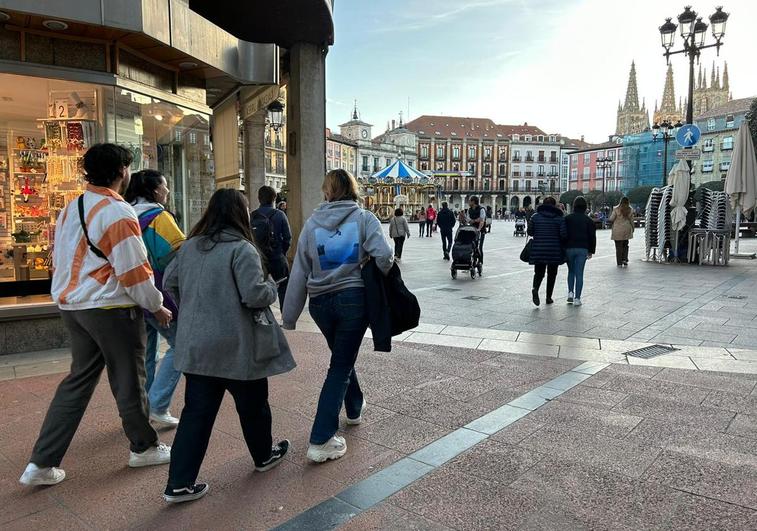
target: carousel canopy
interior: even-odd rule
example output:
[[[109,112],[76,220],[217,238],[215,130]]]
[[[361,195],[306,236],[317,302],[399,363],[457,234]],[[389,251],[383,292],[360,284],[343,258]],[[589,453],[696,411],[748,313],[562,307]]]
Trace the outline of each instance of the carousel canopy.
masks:
[[[429,181],[429,176],[408,165],[398,158],[397,160],[387,167],[373,174],[372,177],[378,180],[384,180],[388,178],[403,181],[413,181],[417,182],[422,180]]]

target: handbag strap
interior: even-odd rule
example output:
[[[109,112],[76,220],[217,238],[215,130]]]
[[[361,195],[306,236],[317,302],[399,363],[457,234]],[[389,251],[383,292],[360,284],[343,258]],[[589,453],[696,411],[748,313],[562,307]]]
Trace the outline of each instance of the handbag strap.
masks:
[[[105,254],[98,248],[91,241],[89,236],[84,214],[84,196],[83,194],[78,197],[78,210],[80,222],[85,237],[89,248],[96,256],[107,261],[108,260]]]

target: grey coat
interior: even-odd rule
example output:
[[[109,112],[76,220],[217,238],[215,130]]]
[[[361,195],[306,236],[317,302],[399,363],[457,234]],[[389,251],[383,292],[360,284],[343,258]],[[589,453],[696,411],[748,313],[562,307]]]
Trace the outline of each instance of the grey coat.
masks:
[[[288,372],[296,366],[286,340],[269,307],[277,298],[277,286],[273,280],[264,278],[260,257],[253,245],[232,232],[224,232],[215,246],[205,237],[194,237],[185,242],[165,272],[164,287],[179,305],[178,327],[174,361],[175,368],[184,373],[218,377],[235,380],[256,380]]]

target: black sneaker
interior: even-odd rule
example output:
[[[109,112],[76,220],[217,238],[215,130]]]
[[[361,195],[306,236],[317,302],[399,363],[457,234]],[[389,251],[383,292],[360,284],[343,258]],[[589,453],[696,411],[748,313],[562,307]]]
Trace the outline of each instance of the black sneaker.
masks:
[[[174,488],[166,487],[163,497],[167,503],[179,503],[196,500],[206,495],[209,489],[209,485],[204,483],[199,483],[191,486],[179,488]]]
[[[287,440],[283,440],[272,447],[272,452],[270,458],[262,463],[255,465],[255,470],[259,472],[265,472],[279,465],[290,448],[290,442]]]
[[[540,304],[540,300],[538,292],[538,290],[534,289],[532,289],[532,300],[534,305],[539,306]]]

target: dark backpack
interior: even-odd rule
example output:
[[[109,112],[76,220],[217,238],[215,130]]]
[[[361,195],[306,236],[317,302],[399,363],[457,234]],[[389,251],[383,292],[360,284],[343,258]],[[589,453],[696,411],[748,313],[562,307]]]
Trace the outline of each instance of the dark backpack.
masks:
[[[275,234],[274,225],[272,219],[277,210],[272,210],[267,216],[256,210],[251,214],[251,226],[255,242],[260,250],[264,253],[267,258],[271,259],[280,253],[280,246]]]

